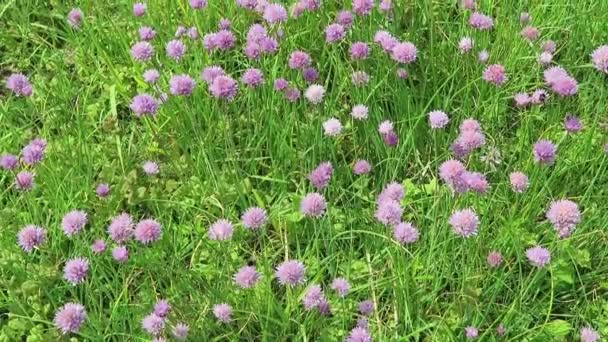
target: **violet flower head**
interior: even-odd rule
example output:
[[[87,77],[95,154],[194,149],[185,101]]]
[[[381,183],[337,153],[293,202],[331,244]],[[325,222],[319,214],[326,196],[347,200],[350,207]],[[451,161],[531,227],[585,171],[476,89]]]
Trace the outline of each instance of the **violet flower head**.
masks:
[[[380,45],[383,50],[387,53],[391,53],[393,49],[399,42],[390,32],[382,30],[375,32],[373,39],[375,43]]]
[[[149,69],[145,71],[143,75],[144,81],[147,83],[152,84],[156,83],[160,76],[160,74],[158,70],[154,69]]]
[[[553,60],[553,55],[550,53],[546,52],[542,52],[539,56],[538,58],[538,62],[543,66],[546,66],[550,64]]]
[[[139,28],[138,32],[139,36],[142,41],[149,41],[153,40],[156,34],[155,30],[152,28],[148,26],[143,26]]]
[[[269,24],[273,24],[277,23],[286,22],[288,18],[287,11],[284,6],[278,3],[269,4],[264,8],[263,17]]]
[[[470,17],[469,19],[469,23],[472,27],[477,29],[480,30],[488,30],[492,28],[494,24],[493,19],[490,17],[482,13],[478,12],[474,12]]]
[[[33,225],[26,225],[17,235],[17,241],[22,250],[27,253],[31,253],[34,249],[39,247],[46,242],[47,231],[43,228]]]
[[[18,96],[28,97],[32,95],[33,89],[31,84],[26,76],[20,73],[14,73],[9,76],[6,80],[6,87]]]
[[[5,170],[12,170],[16,168],[18,164],[19,161],[17,156],[10,154],[3,154],[0,158],[0,168],[1,168]]]
[[[530,41],[534,41],[537,40],[540,34],[538,28],[537,28],[533,26],[527,26],[522,29],[521,33],[522,37]]]
[[[155,116],[157,111],[159,107],[159,103],[157,99],[150,95],[145,93],[143,94],[139,94],[134,96],[129,107],[134,113],[136,117],[148,116],[151,117]]]
[[[542,43],[541,48],[543,52],[548,52],[546,53],[554,54],[557,48],[557,47],[556,43],[552,40],[547,40]]]
[[[231,306],[225,303],[221,303],[221,304],[214,305],[213,309],[213,313],[217,320],[221,322],[222,323],[229,323],[232,319],[232,315],[233,311]]]
[[[189,327],[186,323],[178,322],[174,327],[172,333],[175,339],[179,341],[186,341],[189,331]]]
[[[308,67],[303,70],[303,77],[306,82],[310,84],[311,83],[313,83],[318,80],[319,74],[316,68],[312,67]]]
[[[154,308],[153,313],[158,316],[162,318],[166,318],[169,314],[171,310],[171,306],[169,302],[165,299],[161,299],[156,302]]]
[[[537,163],[545,165],[553,165],[555,161],[556,157],[557,148],[551,141],[547,140],[540,140],[534,144],[533,149],[534,159]]]
[[[116,246],[112,251],[112,255],[113,259],[119,263],[124,263],[128,261],[128,250],[126,246]]]
[[[323,86],[317,84],[313,84],[308,87],[305,92],[304,95],[310,103],[315,104],[320,104],[322,101],[325,94],[325,90]]]
[[[131,48],[131,54],[133,58],[137,61],[143,62],[151,60],[154,54],[154,49],[150,43],[146,41],[141,41],[134,44]]]
[[[72,285],[76,285],[83,282],[87,275],[89,270],[89,261],[85,258],[76,258],[65,263],[64,269],[64,279],[71,283]]]
[[[186,52],[186,46],[181,40],[175,39],[177,40],[172,40],[167,43],[166,48],[166,52],[167,56],[175,60],[175,61],[179,61],[184,55]]]
[[[289,82],[285,79],[281,78],[274,80],[273,88],[277,91],[282,91],[286,90],[289,86]]]
[[[210,240],[215,240],[220,241],[231,240],[233,233],[233,226],[231,222],[225,219],[220,219],[211,225],[208,232],[208,236]]]
[[[315,284],[308,288],[303,297],[302,300],[305,310],[310,310],[315,308],[319,306],[320,301],[324,299],[324,295],[320,285]]]
[[[106,183],[99,183],[96,188],[96,192],[97,196],[101,198],[105,198],[108,197],[111,191],[110,186]]]
[[[331,285],[331,289],[335,291],[337,295],[343,298],[344,297],[349,293],[350,289],[350,285],[348,281],[344,278],[339,277],[334,279]]]
[[[397,62],[402,63],[408,64],[414,62],[417,57],[417,49],[415,45],[410,42],[404,42],[396,44],[392,49],[391,52],[391,58]]]
[[[419,231],[411,223],[405,222],[401,222],[393,227],[393,236],[395,240],[402,244],[410,244],[418,241],[419,237]]]
[[[449,220],[449,223],[456,234],[465,238],[477,235],[479,224],[479,219],[476,213],[471,209],[463,209],[465,210],[460,210],[453,213]]]
[[[500,252],[496,251],[493,251],[489,253],[487,257],[487,262],[490,267],[495,268],[499,266],[502,262],[502,256]]]
[[[300,212],[305,216],[313,218],[319,218],[324,215],[327,208],[327,205],[325,199],[322,194],[316,193],[309,193],[301,200],[300,207]]]
[[[346,339],[346,342],[372,342],[372,338],[368,330],[360,327],[354,327],[349,333],[349,334]]]
[[[353,43],[350,48],[350,53],[351,59],[356,60],[362,60],[366,59],[369,55],[369,48],[368,44],[364,42],[359,41],[354,43]]]
[[[23,162],[28,165],[33,165],[37,164],[43,160],[45,155],[47,143],[41,139],[33,140],[27,145],[23,148],[21,153],[22,155]]]
[[[141,17],[141,16],[145,15],[147,7],[145,3],[139,2],[140,3],[135,3],[133,6],[133,15],[137,17]]]
[[[437,110],[436,110],[429,113],[428,112],[429,122],[432,129],[440,129],[445,127],[449,122],[449,118],[445,112]]]
[[[364,160],[357,160],[354,165],[353,168],[353,173],[356,175],[362,175],[367,174],[372,171],[372,167],[371,165],[368,161]]]
[[[143,318],[141,324],[143,329],[148,333],[155,336],[160,334],[164,328],[165,324],[165,319],[153,313],[152,313],[147,316]]]
[[[301,93],[300,90],[294,87],[287,87],[289,88],[285,89],[284,95],[286,99],[290,102],[295,102],[301,97]]]
[[[348,28],[353,25],[352,24],[354,20],[354,18],[353,13],[347,10],[342,10],[337,13],[336,17],[336,21],[339,25],[340,24],[346,28]]]
[[[62,221],[62,225],[63,231],[66,236],[71,237],[75,235],[81,231],[86,225],[88,220],[86,212],[79,210],[76,210],[69,212],[63,217]]]
[[[485,70],[483,74],[483,78],[484,80],[497,86],[501,86],[505,84],[508,79],[507,75],[506,77],[505,67],[499,64],[493,64],[488,66]]]
[[[192,93],[196,84],[195,80],[187,74],[178,74],[180,75],[175,75],[171,77],[170,84],[170,91],[172,95],[190,96]]]
[[[354,13],[360,16],[366,16],[370,14],[372,10],[374,5],[374,1],[372,0],[352,0],[352,9]]]
[[[162,235],[162,225],[155,220],[151,219],[146,219],[139,222],[135,227],[134,236],[137,241],[145,245],[147,245],[159,240]]]
[[[570,114],[568,114],[565,119],[564,122],[564,127],[567,132],[571,134],[577,133],[581,131],[583,127],[581,120],[577,117]]]
[[[280,264],[276,269],[275,274],[280,284],[286,286],[294,286],[299,285],[304,283],[305,279],[305,275],[306,269],[303,263],[297,260],[289,260]]]
[[[361,314],[365,316],[370,316],[372,312],[373,314],[374,308],[374,303],[370,300],[363,300],[365,301],[361,301],[358,305],[358,309]]]
[[[75,333],[79,331],[87,318],[87,314],[84,306],[78,303],[65,303],[62,307],[58,309],[56,313],[53,321],[56,327],[60,330],[62,334]]]
[[[548,249],[544,248],[540,246],[537,246],[530,248],[526,251],[526,255],[529,261],[532,265],[536,267],[541,268],[545,266],[550,263],[551,259],[551,255]]]
[[[82,11],[78,8],[74,8],[72,9],[71,9],[67,16],[67,23],[72,27],[75,29],[80,29],[83,19],[84,15]]]
[[[510,174],[510,180],[511,186],[513,191],[517,193],[522,193],[526,191],[529,186],[529,181],[527,175],[522,172],[514,172]]]
[[[15,177],[15,186],[17,190],[26,191],[32,190],[31,189],[35,186],[34,182],[35,174],[31,172],[27,171],[20,171]]]
[[[220,30],[230,30],[231,26],[231,22],[230,19],[224,18],[219,21],[218,26]]]
[[[591,57],[592,62],[598,71],[608,74],[608,45],[602,45],[592,52]]]
[[[305,52],[299,50],[297,51],[292,52],[289,58],[288,65],[291,69],[303,69],[310,66],[312,62],[312,60],[309,54]]]
[[[201,72],[201,77],[208,85],[212,83],[216,77],[226,75],[225,71],[220,67],[216,65],[211,66],[207,67]]]
[[[106,251],[107,246],[104,240],[100,239],[96,240],[95,240],[91,246],[91,251],[92,249],[93,253],[98,255]]]
[[[213,81],[209,84],[208,89],[212,96],[218,99],[223,99],[227,101],[231,101],[235,98],[238,93],[238,83],[234,79],[229,76],[225,75],[222,75],[215,77]]]
[[[337,42],[341,40],[345,37],[345,30],[343,26],[337,23],[333,23],[333,24],[328,25],[325,30],[326,41],[329,43],[333,43]]]
[[[451,189],[456,192],[464,192],[468,190],[468,186],[463,176],[467,173],[465,166],[461,162],[456,160],[451,159],[442,163],[439,168],[439,175],[443,182],[450,186]]]
[[[117,243],[123,243],[127,241],[132,238],[133,232],[133,221],[131,216],[126,213],[122,213],[112,219],[110,224],[108,227],[108,233],[113,241]]]
[[[576,226],[581,220],[581,214],[577,204],[575,202],[568,200],[559,200],[551,203],[550,207],[546,214],[547,219],[549,220],[560,237],[563,238],[570,236]]]
[[[467,53],[473,49],[474,45],[474,41],[472,38],[468,37],[463,37],[459,42],[458,47],[461,53],[463,54]]]
[[[521,108],[523,108],[527,106],[531,103],[531,99],[529,95],[525,93],[518,93],[514,95],[513,99],[516,107]]]
[[[385,186],[385,187],[379,195],[377,201],[379,203],[387,200],[392,201],[396,201],[398,202],[402,200],[405,195],[405,189],[400,183],[396,182],[392,182]]]
[[[250,68],[245,71],[241,79],[242,82],[247,86],[251,88],[255,88],[263,84],[264,82],[264,77],[262,71],[258,69],[252,68]]]
[[[247,289],[251,288],[257,284],[261,278],[261,274],[258,272],[254,266],[244,266],[233,276],[234,280],[237,285],[243,289]]]
[[[398,201],[390,200],[385,200],[378,203],[377,209],[375,213],[375,217],[378,221],[387,226],[392,225],[398,224],[401,220],[402,213],[402,209]]]
[[[208,0],[190,0],[189,2],[191,7],[196,10],[199,9],[203,9],[207,8],[208,4]]]
[[[325,188],[329,184],[333,172],[333,168],[331,162],[322,162],[318,167],[311,171],[308,177],[309,180],[312,184],[317,190],[321,190]]]
[[[259,229],[267,223],[268,219],[267,213],[264,209],[257,207],[251,207],[244,212],[241,218],[244,227],[251,230],[255,231]]]
[[[153,176],[158,175],[160,171],[158,163],[148,160],[143,163],[142,168],[142,169],[147,176]]]
[[[199,37],[199,33],[197,28],[195,27],[191,27],[187,30],[186,35],[192,40],[197,40]]]
[[[465,335],[467,339],[471,340],[475,340],[479,336],[479,332],[477,328],[472,326],[470,326],[465,328]]]
[[[588,326],[581,328],[580,334],[580,338],[581,342],[596,342],[600,341],[600,337],[599,333],[589,326]]]

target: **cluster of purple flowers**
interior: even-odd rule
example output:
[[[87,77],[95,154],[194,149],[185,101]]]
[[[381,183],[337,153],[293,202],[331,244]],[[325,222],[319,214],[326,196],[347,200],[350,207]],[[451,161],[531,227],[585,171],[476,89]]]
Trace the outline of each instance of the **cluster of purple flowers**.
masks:
[[[468,191],[472,191],[481,194],[486,193],[489,189],[489,184],[485,176],[478,172],[469,172],[461,162],[457,160],[450,159],[441,164],[439,170],[439,175],[442,181],[448,185],[455,193],[463,193]]]
[[[144,331],[155,337],[155,340],[164,340],[162,336],[166,326],[169,322],[169,316],[172,310],[170,303],[166,300],[158,300],[154,306],[153,311],[142,319],[141,324]],[[185,341],[189,332],[189,326],[182,322],[176,322],[173,326],[172,334],[175,339],[179,341]]]
[[[578,83],[573,77],[569,75],[567,71],[561,67],[557,66],[546,69],[544,72],[544,79],[546,84],[550,87],[552,91],[563,97],[575,95],[578,91]]]
[[[480,124],[477,120],[470,118],[463,121],[459,127],[459,135],[450,147],[455,156],[460,159],[463,159],[470,155],[473,151],[480,148],[485,145],[486,140]]]
[[[45,157],[47,145],[47,141],[41,138],[35,138],[28,143],[21,151],[21,162],[27,168],[15,174],[15,189],[23,191],[30,191],[34,186],[35,173],[30,169],[40,163]],[[0,168],[10,171],[15,170],[19,165],[19,158],[15,155],[8,153],[0,155]]]
[[[393,147],[397,145],[399,140],[399,137],[395,131],[393,123],[389,120],[385,120],[379,124],[378,128],[378,132],[379,132],[385,144],[389,147]]]
[[[269,35],[267,30],[262,24],[253,24],[249,29],[246,38],[246,43],[244,49],[244,54],[250,59],[256,60],[265,54],[273,54],[278,51],[279,45],[277,39]]]

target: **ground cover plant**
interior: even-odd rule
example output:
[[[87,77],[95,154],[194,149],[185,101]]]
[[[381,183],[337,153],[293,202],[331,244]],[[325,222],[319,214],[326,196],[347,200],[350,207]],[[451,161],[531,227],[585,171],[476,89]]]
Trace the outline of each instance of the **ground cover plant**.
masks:
[[[229,0],[70,1],[8,0],[0,5],[0,194],[0,341],[572,341],[595,342],[608,335],[608,236],[605,229],[608,216],[608,1],[421,1],[405,0],[299,1]]]

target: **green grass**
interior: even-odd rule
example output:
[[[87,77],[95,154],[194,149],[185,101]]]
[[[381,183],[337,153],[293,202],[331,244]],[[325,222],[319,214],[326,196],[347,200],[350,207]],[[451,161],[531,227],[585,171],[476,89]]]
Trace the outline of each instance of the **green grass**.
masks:
[[[608,219],[608,157],[602,150],[606,142],[607,78],[592,67],[589,55],[596,47],[608,43],[608,2],[600,1],[480,1],[480,9],[495,18],[496,27],[490,31],[474,31],[467,25],[468,15],[452,1],[397,1],[393,21],[375,11],[372,16],[358,19],[343,43],[327,46],[322,29],[333,20],[341,2],[326,0],[321,10],[287,23],[279,52],[255,62],[246,59],[241,48],[248,27],[260,17],[237,8],[232,0],[214,1],[208,10],[193,12],[185,0],[150,0],[145,18],[132,17],[130,1],[79,1],[7,0],[0,4],[0,77],[20,70],[31,78],[35,95],[24,100],[0,88],[0,150],[17,154],[30,139],[40,136],[50,141],[45,161],[35,167],[37,186],[27,194],[14,190],[12,171],[0,172],[0,341],[61,341],[52,323],[54,312],[66,302],[77,301],[86,306],[89,318],[76,340],[89,341],[148,341],[140,323],[158,298],[167,298],[175,308],[169,320],[190,323],[192,341],[342,341],[357,319],[357,302],[371,298],[377,309],[370,318],[370,331],[376,341],[462,341],[464,326],[479,326],[481,342],[497,340],[494,330],[501,322],[507,329],[506,341],[577,341],[580,328],[589,325],[608,337],[608,261],[606,223]],[[438,179],[438,164],[450,158],[449,144],[457,137],[459,123],[470,116],[480,121],[488,139],[485,148],[467,159],[467,168],[487,174],[492,190],[486,195],[455,196]],[[124,210],[137,218],[155,218],[165,226],[162,240],[147,248],[130,242],[130,259],[124,266],[113,262],[110,253],[94,257],[89,247],[94,238],[107,238],[106,229],[111,218]],[[542,87],[542,70],[536,59],[545,38],[557,41],[556,63],[566,68],[580,82],[579,94],[568,99],[553,95],[546,105],[518,111],[510,103],[514,93]],[[160,87],[166,91],[171,74],[188,73],[200,82],[193,97],[172,97],[154,118],[135,119],[128,106],[134,94],[154,91],[142,81],[143,70],[152,65],[161,71]],[[188,54],[178,64],[164,56],[164,44],[173,37],[177,25],[196,26],[202,34],[213,31],[221,17],[232,18],[239,48],[224,54],[207,55],[201,44],[188,41]],[[272,90],[272,80],[284,76],[304,89],[304,79],[285,65],[290,53],[297,48],[311,53],[328,93],[322,105],[314,107],[302,100],[292,105]],[[421,240],[405,247],[393,241],[391,232],[373,219],[377,193],[392,180],[406,184],[404,219],[420,228]],[[371,41],[379,27],[418,46],[418,60],[407,67],[410,77],[402,81],[395,76],[396,64],[374,46],[371,59],[354,63],[347,58],[350,41]],[[227,103],[211,99],[199,77],[201,69],[217,63],[237,79],[248,66],[263,69],[267,85],[253,92],[242,87],[237,100]],[[284,289],[273,278],[273,268],[287,258],[298,258],[306,264],[308,284],[321,283],[334,310],[331,318],[305,311],[300,303],[306,286]],[[301,196],[314,190],[305,177],[320,162],[329,160],[336,169],[325,195],[330,206],[326,215],[318,220],[303,219],[297,210]],[[253,205],[267,207],[272,222],[258,234],[237,226],[231,242],[209,242],[206,229],[220,217],[237,223],[243,210]],[[583,219],[572,237],[560,240],[544,217],[550,201],[567,197],[580,205]],[[459,239],[446,223],[453,210],[473,207],[482,219],[478,237]],[[147,65],[134,63],[129,51],[142,24],[156,28],[156,59]],[[49,241],[33,254],[24,254],[15,242],[17,232],[28,223],[48,228]],[[500,89],[483,82],[476,52],[488,48],[491,63],[504,63],[510,80]],[[90,257],[92,268],[86,283],[74,287],[61,278],[65,261],[76,256]],[[60,232],[62,216],[74,208],[89,212],[89,224],[84,232],[70,240]],[[532,161],[532,144],[542,137],[558,143],[558,160],[554,167],[540,167]],[[230,278],[245,263],[254,263],[265,276],[255,289],[238,290]],[[537,243],[552,250],[551,266],[538,270],[528,264],[524,251]],[[535,45],[520,38],[519,12],[529,11],[542,37]],[[387,149],[377,131],[379,122],[392,119],[401,139],[397,148]],[[445,131],[430,132],[426,114],[435,108],[448,112],[452,121]],[[509,172],[522,169],[532,181],[528,192],[514,195],[509,186]],[[225,302],[233,306],[235,320],[227,325],[217,324],[211,312],[212,305]],[[346,127],[338,139],[324,138],[321,125],[329,117],[338,117]],[[336,276],[348,277],[353,291],[343,300],[338,300],[328,287]],[[576,113],[586,125],[582,133],[567,136],[562,127],[566,112]],[[85,12],[84,29],[75,32],[65,23],[65,16],[73,5]],[[350,170],[355,159],[366,158],[375,166],[370,176],[355,177]],[[349,108],[358,102],[370,106],[370,118],[364,122],[352,121]],[[475,54],[461,56],[455,46],[465,34],[475,38]],[[354,70],[365,70],[372,77],[368,87],[354,88],[349,77]],[[161,162],[160,177],[144,177],[140,165],[149,158]],[[492,249],[501,250],[506,262],[497,270],[488,269],[485,258]],[[492,148],[499,149],[503,161],[494,169],[479,158]],[[113,193],[107,201],[96,198],[94,190],[98,182],[111,183]]]

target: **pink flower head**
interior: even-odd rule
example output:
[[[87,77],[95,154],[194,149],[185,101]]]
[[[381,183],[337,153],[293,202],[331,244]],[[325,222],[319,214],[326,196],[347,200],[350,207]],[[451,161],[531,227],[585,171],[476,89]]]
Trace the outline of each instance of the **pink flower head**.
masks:
[[[17,241],[20,247],[27,253],[31,253],[34,249],[39,247],[46,242],[47,231],[43,228],[33,225],[28,225],[21,229],[17,236]]]
[[[321,190],[325,188],[329,184],[333,172],[333,168],[331,162],[323,162],[313,170],[312,170],[308,176],[308,179],[317,190]]]
[[[138,2],[140,3],[135,3],[133,6],[133,15],[137,17],[141,17],[141,16],[145,15],[147,7],[145,3]]]
[[[352,0],[352,8],[354,13],[361,16],[366,16],[370,14],[374,4],[373,0]]]
[[[598,332],[593,329],[589,326],[585,327],[583,327],[580,332],[580,338],[581,342],[596,342],[600,341],[600,336]]]
[[[449,220],[449,224],[451,225],[453,230],[456,234],[466,238],[470,237],[477,234],[479,223],[479,219],[475,212],[471,209],[464,209],[453,213]]]
[[[368,118],[368,116],[369,110],[367,106],[360,104],[353,106],[351,112],[351,116],[355,119],[360,120],[364,120]]]
[[[580,223],[581,217],[580,211],[577,204],[569,200],[559,200],[551,203],[550,207],[546,214],[547,219],[549,220],[560,237],[563,238],[570,236],[578,223]]]
[[[356,175],[362,175],[367,174],[371,171],[372,167],[368,161],[364,160],[357,160],[353,167],[353,173]]]
[[[515,104],[515,106],[519,108],[523,108],[527,106],[531,103],[531,100],[529,95],[525,93],[518,93],[514,95],[513,100]]]
[[[565,119],[564,122],[564,126],[566,131],[571,134],[580,132],[582,130],[583,126],[581,121],[578,117],[571,115],[573,114],[568,114]]]
[[[113,241],[117,243],[123,243],[128,241],[132,237],[133,233],[133,221],[131,216],[127,213],[123,213],[116,216],[112,219],[110,224],[107,229],[108,233]]]
[[[215,77],[213,81],[209,84],[208,89],[212,96],[219,99],[225,99],[231,101],[235,98],[238,92],[238,83],[233,79],[229,76],[225,75],[221,75],[216,77]]]
[[[432,129],[438,129],[443,128],[448,124],[449,120],[449,118],[445,112],[437,110],[428,113],[429,121],[430,125]]]
[[[529,13],[527,12],[521,12],[520,17],[520,22],[522,25],[526,25],[531,21],[531,17]]]
[[[152,117],[155,116],[159,106],[159,103],[157,99],[148,94],[140,94],[133,97],[132,101],[130,105],[130,109],[134,112],[137,117],[148,116]]]
[[[244,228],[250,229],[254,231],[259,229],[267,223],[268,219],[267,213],[264,209],[257,207],[253,207],[246,210],[243,214],[241,218]]]
[[[215,240],[222,241],[231,239],[233,234],[233,224],[229,221],[224,219],[220,219],[210,226],[208,233],[209,240]]]
[[[76,285],[83,282],[87,275],[89,270],[89,261],[85,258],[77,258],[70,260],[65,264],[64,269],[64,279],[73,285]]]
[[[116,246],[112,251],[112,255],[113,259],[119,263],[124,263],[128,261],[128,256],[129,256],[127,247],[125,246]]]
[[[522,29],[521,34],[524,38],[530,41],[534,41],[538,39],[540,33],[539,32],[538,28],[537,28],[533,26],[527,26]]]
[[[468,37],[463,37],[459,42],[458,47],[461,53],[463,54],[467,53],[473,49],[474,45],[474,41],[472,38]]]
[[[156,33],[153,28],[146,26],[141,26],[138,31],[140,39],[143,41],[149,41],[155,38]]]
[[[608,74],[608,45],[603,45],[595,49],[591,55],[591,59],[593,64],[595,65],[596,69],[606,74]]]
[[[323,123],[323,128],[325,136],[334,137],[340,134],[342,130],[342,125],[340,121],[335,118],[331,118],[329,119]]]
[[[278,3],[273,3],[267,5],[264,9],[263,14],[263,18],[270,24],[280,23],[287,21],[288,16],[287,11],[284,6]]]
[[[70,212],[69,212],[63,217],[62,224],[63,231],[66,236],[71,237],[78,233],[84,228],[87,223],[87,216],[86,212],[79,210],[75,210]]]
[[[196,10],[197,9],[203,9],[207,7],[208,5],[208,1],[206,0],[190,0],[189,2],[191,7]]]
[[[322,194],[316,193],[309,193],[301,200],[300,207],[300,212],[307,217],[318,218],[324,215],[326,210],[327,206],[325,199]]]
[[[510,180],[511,186],[513,191],[517,193],[522,193],[526,191],[529,185],[529,181],[527,175],[522,172],[514,172],[510,174]]]
[[[532,265],[536,267],[541,268],[547,265],[551,260],[551,255],[549,250],[540,246],[537,246],[530,248],[526,251],[526,255],[529,261]]]
[[[297,260],[287,260],[279,265],[276,269],[275,275],[281,285],[288,286],[294,286],[299,285],[304,283],[305,279],[305,275],[306,269],[303,263]]]
[[[84,15],[82,11],[78,8],[74,8],[68,13],[67,17],[67,21],[70,26],[76,29],[80,29],[83,19]]]
[[[309,55],[305,52],[301,51],[298,50],[291,53],[288,63],[288,66],[292,69],[303,69],[310,66],[312,62],[312,60]]]
[[[552,40],[546,40],[548,41],[544,41],[541,47],[544,53],[545,52],[552,54],[554,54],[556,50],[557,47],[555,42]]]
[[[489,57],[489,52],[486,50],[481,50],[478,55],[478,59],[480,63],[484,64],[488,61],[490,56]]]
[[[153,57],[154,51],[153,47],[149,42],[145,41],[141,41],[134,44],[131,49],[131,54],[133,58],[137,61],[149,61]]]
[[[350,48],[350,53],[351,59],[356,60],[362,60],[366,59],[369,55],[369,47],[367,43],[358,41],[358,42],[353,43]]]
[[[243,266],[233,277],[235,282],[240,288],[247,289],[251,288],[257,284],[261,278],[261,274],[258,272],[254,266]]]
[[[391,53],[393,49],[399,42],[392,34],[386,31],[380,30],[375,33],[373,40],[375,43],[380,45],[385,52],[390,53]]]
[[[6,83],[7,88],[14,92],[18,96],[28,97],[32,95],[33,89],[30,83],[28,78],[24,75],[19,73],[14,73],[16,74],[12,74],[7,78]]]
[[[402,244],[410,244],[416,242],[419,238],[419,231],[411,224],[407,222],[403,222],[398,224],[393,227],[393,236],[395,240]]]
[[[346,28],[349,28],[352,24],[354,20],[353,13],[347,10],[342,10],[337,13],[336,18],[336,22]]]
[[[395,45],[392,49],[391,54],[391,58],[396,61],[400,63],[410,63],[416,60],[417,53],[417,49],[415,45],[409,42],[402,42],[404,43],[399,43]]]
[[[486,15],[479,12],[475,12],[470,16],[469,20],[469,24],[473,27],[480,30],[488,30],[492,28],[494,24],[492,18]]]
[[[547,140],[540,140],[534,144],[533,149],[534,156],[534,160],[538,163],[546,165],[550,165],[554,164],[556,157],[557,148],[551,141]]]
[[[23,191],[27,191],[31,190],[34,186],[34,182],[35,174],[31,172],[27,171],[20,171],[15,177],[15,185],[16,189]]]
[[[345,30],[343,26],[339,24],[335,23],[327,26],[325,30],[326,40],[329,43],[334,43],[341,40],[345,37]]]
[[[241,79],[242,82],[247,86],[251,88],[255,88],[263,84],[264,80],[264,77],[262,71],[258,69],[252,68],[246,70]]]
[[[490,267],[495,268],[499,266],[502,262],[502,256],[500,252],[496,251],[493,251],[489,253],[487,257],[487,261]]]
[[[182,58],[186,51],[186,47],[184,43],[180,40],[172,40],[167,43],[166,50],[167,56],[168,56],[177,61],[178,61]]]
[[[356,71],[352,73],[351,78],[353,85],[357,86],[361,86],[365,85],[369,82],[370,78],[368,74],[364,71]]]
[[[323,86],[317,84],[313,84],[308,87],[305,92],[304,95],[308,100],[310,102],[313,104],[317,104],[321,103],[325,94],[325,90]]]
[[[387,226],[391,225],[395,225],[401,222],[402,209],[398,201],[392,200],[385,200],[378,203],[377,209],[375,213],[375,218],[381,223]]]
[[[502,86],[509,79],[506,75],[504,66],[497,64],[493,64],[488,66],[485,70],[483,74],[483,79],[498,86]]]
[[[134,233],[135,239],[142,244],[147,245],[160,239],[162,235],[162,225],[155,220],[151,219],[146,219],[141,221],[136,225]]]
[[[84,306],[78,303],[67,303],[60,308],[59,308],[55,314],[54,321],[55,326],[60,330],[63,335],[70,333],[74,333],[78,332],[88,317]]]

